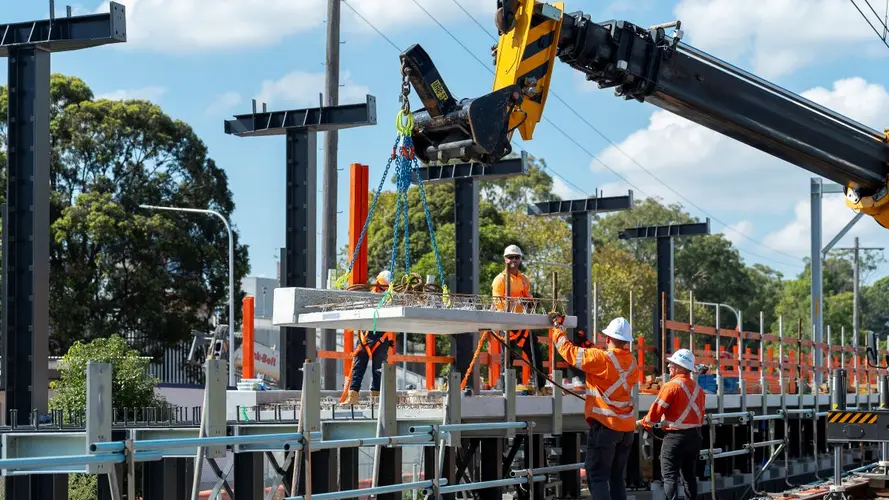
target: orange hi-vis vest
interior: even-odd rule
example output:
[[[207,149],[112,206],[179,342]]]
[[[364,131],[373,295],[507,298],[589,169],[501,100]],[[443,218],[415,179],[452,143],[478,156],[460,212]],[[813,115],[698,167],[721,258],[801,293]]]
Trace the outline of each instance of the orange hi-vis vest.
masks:
[[[655,401],[652,405],[647,415],[643,418],[642,423],[645,427],[650,427],[654,423],[660,423],[663,430],[683,430],[702,426],[705,407],[705,395],[698,384],[687,374],[680,374],[673,378],[662,387]]]
[[[576,346],[568,340],[564,330],[554,327],[550,333],[555,346],[561,356],[569,363],[586,374],[585,416],[588,423],[594,420],[611,429],[624,432],[631,432],[635,430],[636,422],[636,412],[632,399],[632,387],[637,384],[639,372],[634,358],[630,350],[613,348],[607,351],[597,348],[585,348]]]
[[[530,280],[519,271],[515,275],[509,274],[509,297],[526,298],[533,298],[530,292]],[[506,272],[504,271],[497,275],[492,284],[492,295],[496,309],[500,311],[506,310],[506,302],[502,297],[506,297]],[[510,311],[519,313],[524,312],[524,308],[521,302],[513,301],[510,305]],[[501,297],[499,300],[495,297]]]

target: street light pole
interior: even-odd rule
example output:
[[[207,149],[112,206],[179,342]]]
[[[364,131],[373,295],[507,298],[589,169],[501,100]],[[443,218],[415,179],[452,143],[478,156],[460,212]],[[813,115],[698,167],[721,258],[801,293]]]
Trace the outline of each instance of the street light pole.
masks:
[[[212,210],[176,207],[158,206],[141,204],[140,208],[152,210],[161,210],[182,212],[197,213],[216,216],[223,222],[228,234],[229,252],[228,251],[229,283],[229,368],[229,386],[236,386],[234,367],[234,361],[235,331],[234,324],[235,320],[234,277],[234,256],[233,233],[228,221],[221,213]]]

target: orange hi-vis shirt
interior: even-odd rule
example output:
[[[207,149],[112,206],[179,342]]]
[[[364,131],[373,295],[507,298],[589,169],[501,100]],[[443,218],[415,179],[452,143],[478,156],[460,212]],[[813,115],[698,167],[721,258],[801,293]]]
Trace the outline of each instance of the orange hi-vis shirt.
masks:
[[[370,331],[358,331],[359,339],[359,344],[353,356],[361,349],[365,349],[369,357],[372,357],[373,352],[384,342],[389,339],[390,343],[390,348],[393,352],[396,344],[396,337],[395,332],[386,332],[379,337],[379,341],[368,347],[371,339],[368,338]],[[378,293],[385,293],[388,288],[388,285],[383,284],[378,277],[371,286],[371,292]]]
[[[585,417],[588,423],[595,419],[605,426],[616,431],[631,432],[636,428],[636,412],[632,399],[632,387],[637,384],[639,372],[632,354],[629,350],[612,348],[607,351],[597,348],[585,348],[576,346],[568,340],[564,330],[554,327],[550,333],[555,346],[561,356],[570,364],[583,371],[586,375]]]
[[[680,374],[673,378],[662,387],[655,401],[652,405],[648,413],[642,420],[642,425],[649,428],[654,423],[660,423],[663,430],[683,430],[702,426],[705,407],[705,394],[698,384],[693,380],[689,374]]]
[[[530,280],[518,270],[515,275],[509,274],[509,297],[533,298],[530,292]],[[504,271],[496,276],[492,284],[492,297],[506,297],[506,272]],[[511,301],[510,308],[513,312],[519,313],[524,312],[524,307],[519,301]],[[505,300],[494,300],[497,310],[505,310]]]

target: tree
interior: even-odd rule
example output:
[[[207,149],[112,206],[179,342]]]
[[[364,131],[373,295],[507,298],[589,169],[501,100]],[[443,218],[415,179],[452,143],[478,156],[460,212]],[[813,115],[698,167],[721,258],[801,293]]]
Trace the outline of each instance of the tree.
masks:
[[[87,382],[86,377],[87,364],[90,361],[112,364],[112,407],[117,411],[141,412],[139,416],[131,413],[127,418],[145,418],[140,409],[147,408],[155,409],[166,405],[165,399],[155,393],[155,387],[159,381],[148,373],[149,360],[140,356],[139,352],[131,348],[123,338],[116,334],[106,338],[95,339],[87,344],[77,340],[63,357],[59,364],[59,379],[51,382],[50,388],[55,392],[48,404],[51,410],[60,410],[66,419],[72,415],[83,415],[86,409]],[[73,474],[69,476],[70,497],[77,500],[84,499],[97,498],[97,475]]]
[[[144,100],[96,101],[90,88],[79,78],[53,74],[51,81],[51,268],[50,321],[53,353],[62,353],[77,340],[106,337],[115,333],[172,343],[190,337],[191,330],[207,330],[215,308],[228,302],[228,238],[222,222],[213,217],[174,213],[150,213],[138,208],[142,204],[215,209],[230,219],[234,206],[226,175],[207,154],[207,148],[188,125],[165,114],[160,107]],[[249,271],[246,245],[239,244],[235,231],[235,283]],[[7,99],[0,99],[0,129],[5,136]],[[0,156],[0,167],[5,175],[6,156]]]

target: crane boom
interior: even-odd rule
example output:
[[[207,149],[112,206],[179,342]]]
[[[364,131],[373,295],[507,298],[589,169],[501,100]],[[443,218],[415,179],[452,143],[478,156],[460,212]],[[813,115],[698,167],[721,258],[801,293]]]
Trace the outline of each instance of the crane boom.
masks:
[[[534,0],[499,0],[495,23],[501,35],[495,50],[496,68],[493,92],[476,99],[463,99],[450,115],[422,110],[415,112],[414,138],[424,146],[417,151],[423,161],[446,161],[451,158],[488,162],[510,153],[509,142],[516,129],[524,140],[532,140],[535,124],[541,120],[556,58],[582,73],[601,88],[613,88],[615,95],[627,100],[647,102],[838,183],[845,187],[847,207],[874,217],[883,227],[889,227],[889,197],[887,191],[889,148],[886,135],[733,66],[682,42],[679,22],[644,28],[625,21],[594,22],[581,12],[565,14],[561,3],[549,4]],[[421,95],[443,86],[414,73],[410,81]],[[414,61],[418,45],[401,54],[404,62]],[[424,66],[433,65],[421,48]],[[666,30],[675,26],[674,36],[667,36]]]

